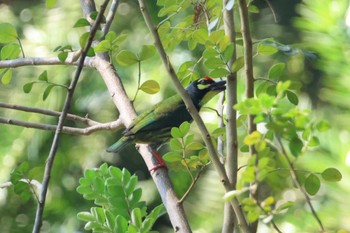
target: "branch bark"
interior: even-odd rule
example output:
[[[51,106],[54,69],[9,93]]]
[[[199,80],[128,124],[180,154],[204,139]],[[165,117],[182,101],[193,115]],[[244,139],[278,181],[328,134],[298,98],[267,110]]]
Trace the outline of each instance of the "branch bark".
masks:
[[[109,0],[105,0],[101,6],[100,11],[92,28],[90,33],[88,42],[84,49],[80,58],[77,70],[74,77],[71,82],[68,91],[61,115],[59,119],[57,127],[49,154],[47,160],[44,172],[44,175],[42,183],[42,190],[40,194],[36,214],[35,221],[32,232],[35,233],[39,233],[42,223],[43,215],[46,199],[46,195],[48,190],[48,186],[50,181],[53,164],[58,147],[60,136],[66,116],[72,100],[75,88],[84,65],[84,61],[88,51],[92,43],[95,34],[98,28],[100,22]]]
[[[226,191],[231,191],[233,188],[229,181],[224,167],[221,163],[216,150],[213,145],[211,137],[192,101],[188,94],[179,81],[170,61],[165,51],[160,39],[156,26],[154,25],[148,12],[144,0],[139,0],[140,8],[146,23],[154,39],[155,45],[169,75],[177,91],[182,98],[188,110],[198,127],[200,131],[209,153],[212,162],[214,166],[220,177],[222,183]],[[250,232],[239,204],[236,198],[231,200],[231,204],[234,210],[238,219],[238,223],[241,228],[244,232]]]
[[[237,116],[237,112],[233,107],[237,102],[237,73],[233,73],[230,69],[230,73],[227,77],[227,99],[226,116],[227,120],[226,129],[226,168],[229,180],[233,188],[235,188],[237,183],[238,161],[238,150],[237,129],[236,120]],[[231,9],[227,9],[226,7],[229,1],[227,0],[223,0],[223,18],[225,33],[229,38],[234,47],[234,51],[230,60],[227,66],[231,69],[232,65],[236,59],[236,36],[234,24],[233,9],[233,5]],[[232,232],[237,224],[236,217],[231,206],[226,203],[224,210],[224,215],[222,233],[227,233]]]

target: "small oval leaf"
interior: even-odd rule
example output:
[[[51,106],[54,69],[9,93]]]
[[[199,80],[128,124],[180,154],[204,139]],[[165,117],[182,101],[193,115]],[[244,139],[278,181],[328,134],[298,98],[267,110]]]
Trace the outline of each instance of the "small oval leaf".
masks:
[[[1,23],[0,26],[0,43],[6,44],[14,41],[17,40],[18,37],[16,29],[14,26],[8,23]]]
[[[150,94],[154,94],[158,92],[159,92],[160,88],[159,83],[154,80],[148,80],[144,82],[140,87],[140,89],[146,93]]]
[[[136,55],[130,51],[125,50],[121,50],[116,56],[116,59],[119,64],[123,66],[129,66],[134,64],[138,62],[138,59]]]
[[[26,93],[30,93],[30,92],[32,89],[34,82],[29,82],[31,83],[26,83],[23,87],[23,91]]]
[[[311,195],[315,195],[318,191],[320,188],[320,180],[316,175],[311,173],[305,180],[304,182],[304,186],[307,193]]]
[[[88,20],[84,18],[81,18],[77,20],[73,27],[75,28],[79,27],[90,26],[90,24]]]
[[[298,105],[299,101],[299,100],[296,94],[295,93],[288,90],[286,92],[288,100],[293,104],[296,105]]]
[[[154,55],[156,51],[154,46],[152,45],[143,45],[139,54],[139,59],[142,61],[150,58]]]
[[[322,172],[321,175],[324,180],[334,182],[340,181],[342,178],[342,174],[335,168],[328,168]]]

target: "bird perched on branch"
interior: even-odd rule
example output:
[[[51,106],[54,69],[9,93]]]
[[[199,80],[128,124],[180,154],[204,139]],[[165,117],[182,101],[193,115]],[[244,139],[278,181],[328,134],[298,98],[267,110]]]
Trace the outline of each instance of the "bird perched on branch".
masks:
[[[123,136],[115,143],[108,148],[107,147],[107,152],[119,152],[130,143],[139,143],[159,145],[167,141],[171,136],[171,127],[178,127],[185,121],[191,122],[192,118],[187,109],[180,95],[177,94],[166,99],[155,105],[135,118],[129,127],[123,132]],[[222,80],[215,82],[212,78],[205,76],[204,78],[196,80],[189,84],[186,90],[197,110],[199,111],[202,106],[218,93],[225,90],[226,81]],[[164,162],[155,154],[160,164],[164,166]]]

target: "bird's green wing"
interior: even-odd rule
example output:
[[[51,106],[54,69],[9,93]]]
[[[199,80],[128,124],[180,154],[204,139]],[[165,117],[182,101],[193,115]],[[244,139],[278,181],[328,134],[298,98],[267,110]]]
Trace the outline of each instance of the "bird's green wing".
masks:
[[[144,112],[134,119],[132,123],[125,132],[125,135],[131,135],[143,130],[155,130],[160,129],[166,127],[171,127],[171,115],[176,112],[182,107],[186,111],[185,106],[180,96],[175,95],[157,104],[150,109]],[[166,123],[169,119],[169,124]]]

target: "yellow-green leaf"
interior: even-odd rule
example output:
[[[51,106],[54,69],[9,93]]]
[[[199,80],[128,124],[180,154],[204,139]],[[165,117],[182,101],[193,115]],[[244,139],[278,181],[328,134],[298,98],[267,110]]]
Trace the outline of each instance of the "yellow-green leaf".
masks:
[[[150,94],[154,94],[158,92],[159,92],[160,88],[160,87],[157,81],[153,80],[148,80],[144,82],[140,87],[140,89],[146,93]]]
[[[124,50],[122,50],[117,54],[116,59],[119,64],[123,66],[127,66],[132,65],[138,62],[138,59],[136,55],[130,51]]]
[[[333,182],[340,181],[342,178],[342,174],[335,168],[328,168],[322,172],[321,175],[324,180]]]
[[[231,71],[233,72],[237,72],[242,68],[244,67],[244,58],[245,57],[241,56],[240,57],[239,56],[233,64],[232,63]]]
[[[257,143],[261,140],[261,136],[260,132],[256,131],[252,132],[249,136],[248,134],[244,139],[244,144],[248,145],[249,146],[253,145]]]
[[[14,41],[17,40],[18,36],[16,30],[14,26],[8,23],[1,23],[0,26],[0,43],[6,44]]]

